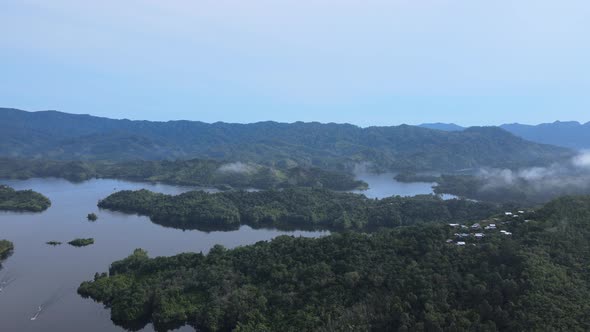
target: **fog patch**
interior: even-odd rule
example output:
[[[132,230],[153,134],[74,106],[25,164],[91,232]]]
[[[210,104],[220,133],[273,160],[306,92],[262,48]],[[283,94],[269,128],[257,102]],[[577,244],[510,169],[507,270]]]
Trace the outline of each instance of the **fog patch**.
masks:
[[[218,169],[219,172],[224,173],[228,173],[247,174],[252,173],[256,171],[255,167],[246,163],[239,162],[235,162],[233,163],[229,163],[221,165]]]
[[[579,155],[575,157],[574,157],[572,162],[576,167],[581,168],[590,168],[590,151],[584,151]]]
[[[563,163],[556,163],[546,167],[536,167],[517,170],[499,169],[481,169],[477,175],[483,182],[479,191],[483,193],[495,191],[506,190],[518,191],[527,195],[529,199],[541,202],[561,195],[576,194],[590,194],[590,152],[586,151]]]

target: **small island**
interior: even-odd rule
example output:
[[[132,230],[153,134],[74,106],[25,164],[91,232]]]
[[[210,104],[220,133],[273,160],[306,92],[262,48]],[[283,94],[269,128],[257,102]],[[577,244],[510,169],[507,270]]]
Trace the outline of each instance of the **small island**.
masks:
[[[41,194],[31,190],[22,190],[18,191],[6,185],[0,185],[0,210],[9,211],[17,211],[40,212],[44,211],[51,206],[51,202],[48,198]]]
[[[50,241],[46,242],[47,245],[56,246],[63,244],[61,243],[63,242],[55,241]]]
[[[82,247],[94,244],[94,239],[92,238],[77,238],[79,239],[75,239],[67,243],[69,244],[76,247]]]
[[[87,215],[87,220],[91,221],[95,221],[99,218],[98,217],[95,213],[91,213]]]
[[[5,258],[13,251],[14,247],[13,243],[9,241],[5,240],[0,240],[0,260],[1,260]]]

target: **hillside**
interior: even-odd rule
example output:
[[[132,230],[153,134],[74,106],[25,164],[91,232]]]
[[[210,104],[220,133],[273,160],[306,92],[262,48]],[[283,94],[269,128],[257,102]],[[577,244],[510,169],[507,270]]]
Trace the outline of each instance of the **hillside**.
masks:
[[[528,125],[515,123],[509,124],[504,124],[499,127],[517,136],[525,139],[529,141],[544,144],[548,144],[578,150],[590,149],[590,122],[584,124],[574,121],[558,121],[551,123],[545,123],[537,125]],[[451,124],[442,123],[432,123],[430,124],[421,124],[420,127],[440,130],[445,131],[460,131],[466,128],[450,123]]]
[[[77,292],[109,306],[113,322],[128,328],[139,329],[149,322],[153,322],[157,330],[165,331],[189,324],[203,331],[587,331],[590,327],[590,279],[587,272],[590,261],[590,197],[566,197],[551,202],[536,213],[528,212],[532,220],[525,222],[515,218],[498,219],[500,230],[487,230],[482,238],[468,230],[464,242],[451,242],[459,235],[456,228],[433,224],[403,227],[370,235],[352,232],[311,239],[283,236],[270,241],[229,250],[217,245],[207,254],[187,253],[171,257],[149,258],[145,251],[138,249],[126,259],[114,262],[107,273],[96,274],[93,281],[82,283]]]
[[[147,121],[116,120],[85,115],[75,115],[52,111],[40,112],[28,112],[12,109],[0,109],[0,156],[73,160],[143,160],[201,158],[221,160],[263,163],[311,165],[326,168],[349,170],[360,162],[370,162],[379,170],[453,170],[485,166],[510,168],[545,164],[571,155],[571,150],[532,143],[516,137],[498,128],[472,128],[458,132],[448,132],[404,125],[392,127],[376,127],[362,128],[348,124],[290,123],[263,122],[250,124],[208,123],[188,121],[153,122]]]
[[[505,124],[500,127],[516,135],[531,141],[565,147],[579,150],[590,149],[590,122],[583,124],[574,121],[566,122],[555,121],[557,122],[534,125],[512,124]]]

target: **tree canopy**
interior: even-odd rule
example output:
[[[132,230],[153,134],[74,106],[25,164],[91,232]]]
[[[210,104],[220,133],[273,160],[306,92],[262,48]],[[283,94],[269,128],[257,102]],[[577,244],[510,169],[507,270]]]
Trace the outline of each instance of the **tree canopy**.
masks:
[[[513,235],[492,234],[463,247],[447,241],[457,231],[449,226],[433,223],[402,227],[369,234],[346,232],[315,239],[285,236],[230,250],[215,245],[208,254],[188,253],[170,257],[149,258],[146,252],[138,248],[129,258],[112,263],[108,274],[96,274],[94,281],[82,283],[78,292],[110,306],[113,322],[135,330],[152,321],[158,331],[165,331],[188,323],[203,331],[532,331],[547,330],[582,331],[590,329],[590,278],[588,272],[590,265],[590,197],[566,197],[554,201],[537,211],[529,221],[513,221],[504,225]]]
[[[400,226],[426,222],[464,221],[483,218],[501,211],[500,207],[493,204],[481,203],[464,200],[445,200],[433,195],[426,195],[411,197],[393,197],[382,199],[369,199],[363,195],[319,189],[303,188],[289,188],[291,189],[248,192],[244,191],[236,191],[213,193],[194,191],[174,196],[151,192],[147,190],[129,191],[122,191],[112,194],[99,202],[98,207],[124,212],[148,215],[155,223],[176,228],[205,230],[237,228],[241,225],[249,225],[255,227],[303,228],[348,229],[358,230]]]
[[[31,190],[22,190],[18,191],[8,186],[0,185],[0,210],[15,211],[21,211],[40,212],[45,210],[51,206],[51,202],[48,198],[41,194]]]

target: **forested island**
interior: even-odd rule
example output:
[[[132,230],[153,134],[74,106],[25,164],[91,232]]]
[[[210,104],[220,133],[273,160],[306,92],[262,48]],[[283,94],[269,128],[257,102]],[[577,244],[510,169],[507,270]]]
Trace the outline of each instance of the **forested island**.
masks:
[[[198,159],[170,161],[165,160],[157,161],[128,161],[124,162],[94,161],[63,161],[47,160],[0,158],[0,178],[25,179],[39,177],[53,177],[62,178],[72,181],[82,181],[94,178],[110,178],[137,181],[159,182],[171,184],[207,187],[216,187],[221,189],[238,188],[248,188],[267,189],[293,187],[300,186],[325,188],[335,190],[343,190],[366,189],[368,185],[362,181],[356,180],[350,172],[331,170],[326,170],[315,167],[305,167],[287,163],[274,166],[268,166],[254,163],[228,162]]]
[[[80,247],[88,246],[94,244],[94,239],[92,238],[77,238],[67,243],[71,245],[71,246]]]
[[[587,270],[590,265],[590,197],[561,197],[535,212],[533,221],[515,220],[502,226],[511,231],[510,236],[490,235],[463,246],[449,242],[457,229],[436,223],[421,224],[366,234],[348,231],[316,239],[282,236],[270,241],[229,250],[217,245],[208,254],[188,253],[170,257],[148,258],[147,253],[139,249],[126,259],[112,263],[108,273],[96,274],[94,281],[81,283],[78,292],[110,307],[113,321],[125,327],[139,328],[152,321],[159,332],[189,324],[203,331],[452,331],[582,331],[590,329],[590,281]]]
[[[336,192],[324,189],[298,188],[252,192],[238,191],[211,193],[200,191],[193,191],[174,196],[151,192],[147,190],[129,191],[122,191],[112,194],[99,202],[98,207],[117,211],[147,215],[156,223],[166,226],[184,229],[214,230],[235,229],[242,225],[248,225],[253,227],[304,228],[318,228],[340,230],[348,229],[353,230],[377,229],[381,227],[394,227],[425,222],[463,221],[483,218],[502,211],[501,207],[493,204],[473,202],[465,200],[444,200],[434,195],[426,195],[411,197],[393,197],[382,199],[371,199],[359,194]]]
[[[51,206],[51,202],[48,198],[41,194],[31,190],[22,190],[18,191],[6,185],[0,185],[0,210],[9,211],[18,211],[41,212],[45,210]]]
[[[0,260],[2,260],[7,257],[14,248],[13,243],[9,241],[5,240],[0,240]]]

